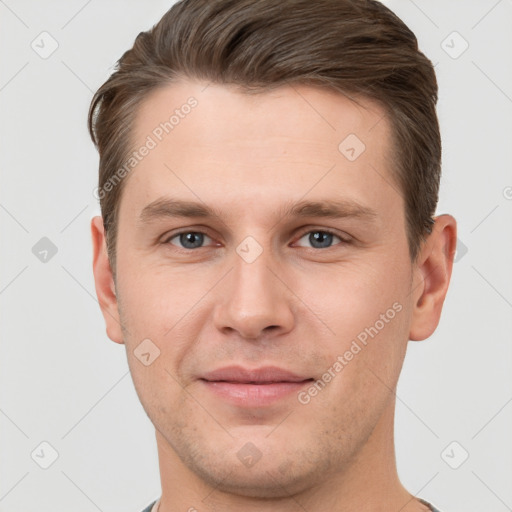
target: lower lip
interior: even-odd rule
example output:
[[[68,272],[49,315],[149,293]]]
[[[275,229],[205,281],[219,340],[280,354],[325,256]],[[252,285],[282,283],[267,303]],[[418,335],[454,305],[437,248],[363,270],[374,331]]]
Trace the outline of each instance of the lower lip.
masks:
[[[273,403],[290,395],[290,394],[299,392],[303,387],[310,384],[311,380],[296,382],[279,382],[267,384],[257,384],[237,383],[221,381],[211,381],[201,380],[208,389],[215,394],[240,406],[246,406],[250,407],[265,406]]]

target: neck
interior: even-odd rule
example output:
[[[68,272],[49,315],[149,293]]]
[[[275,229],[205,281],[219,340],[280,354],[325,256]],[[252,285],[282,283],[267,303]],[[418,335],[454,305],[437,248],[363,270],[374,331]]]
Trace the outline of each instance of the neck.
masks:
[[[284,498],[265,498],[237,495],[223,491],[220,484],[216,489],[203,481],[184,464],[160,432],[156,431],[162,489],[158,512],[174,512],[179,510],[194,512],[211,512],[215,511],[232,512],[242,510],[249,512],[294,512],[299,509],[304,509],[310,512],[318,512],[328,510],[339,512],[373,512],[385,510],[399,510],[403,512],[416,512],[430,510],[407,491],[401,484],[397,475],[394,442],[394,401],[391,401],[382,414],[375,428],[363,446],[343,468],[329,473],[317,483]]]

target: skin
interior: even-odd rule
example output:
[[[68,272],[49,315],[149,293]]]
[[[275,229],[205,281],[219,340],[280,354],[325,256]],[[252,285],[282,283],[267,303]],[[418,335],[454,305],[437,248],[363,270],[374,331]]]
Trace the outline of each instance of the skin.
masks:
[[[199,103],[127,176],[120,204],[115,281],[107,255],[101,216],[91,219],[96,290],[110,340],[125,345],[131,374],[139,397],[156,430],[162,488],[159,512],[197,511],[394,511],[428,510],[401,485],[396,470],[393,429],[396,386],[409,340],[424,340],[437,328],[451,274],[456,242],[456,221],[451,215],[439,215],[415,263],[410,261],[405,228],[404,203],[390,171],[390,125],[381,107],[367,99],[358,106],[343,95],[308,86],[287,86],[250,97],[229,86],[182,81],[149,94],[139,111],[133,129],[135,147],[141,146],[154,128],[193,95]],[[197,378],[205,372],[235,363],[248,368],[274,365],[317,380],[350,348],[353,340],[396,303],[403,307],[307,404],[300,403],[295,393],[264,408],[241,408],[213,394]],[[372,220],[354,217],[332,219],[319,217],[287,218],[278,212],[291,201],[351,200],[376,211]],[[164,196],[206,204],[217,209],[220,217],[175,218],[164,216],[142,223],[139,215],[148,204]],[[367,146],[357,159],[349,162],[337,147],[352,132]],[[250,264],[235,249],[248,235],[256,239],[263,252]],[[143,365],[133,352],[148,337],[161,352],[149,366]],[[207,234],[199,248],[186,248],[179,236],[172,237],[180,228]],[[242,464],[236,453],[250,441],[262,456],[250,469]],[[327,229],[336,235],[319,245],[308,235]]]

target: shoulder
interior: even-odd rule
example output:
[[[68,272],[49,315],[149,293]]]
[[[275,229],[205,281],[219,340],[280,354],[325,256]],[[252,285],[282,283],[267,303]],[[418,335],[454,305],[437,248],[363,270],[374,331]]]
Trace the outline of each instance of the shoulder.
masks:
[[[418,498],[420,502],[424,504],[433,512],[441,512],[441,511],[430,503],[423,499],[419,498]]]
[[[154,501],[143,510],[142,512],[151,512],[152,507],[153,507],[157,500]]]

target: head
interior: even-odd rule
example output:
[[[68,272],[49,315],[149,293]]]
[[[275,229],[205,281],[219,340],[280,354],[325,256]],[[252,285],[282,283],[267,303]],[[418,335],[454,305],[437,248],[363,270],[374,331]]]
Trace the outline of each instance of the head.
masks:
[[[151,30],[138,34],[133,47],[120,58],[116,70],[94,95],[89,114],[89,130],[100,154],[99,189],[102,218],[93,218],[94,268],[97,291],[110,339],[126,345],[129,365],[139,397],[169,455],[204,481],[238,493],[278,497],[283,490],[300,489],[353,463],[375,433],[387,431],[393,410],[393,396],[408,341],[427,338],[436,328],[448,285],[456,238],[455,220],[449,216],[434,217],[440,178],[441,143],[436,113],[437,85],[432,63],[419,51],[416,37],[390,10],[373,0],[237,0],[190,0],[176,3]],[[296,381],[278,398],[240,404],[214,371],[234,365],[250,370],[277,366],[295,374]],[[258,462],[247,471],[226,477],[243,463],[245,451]]]

